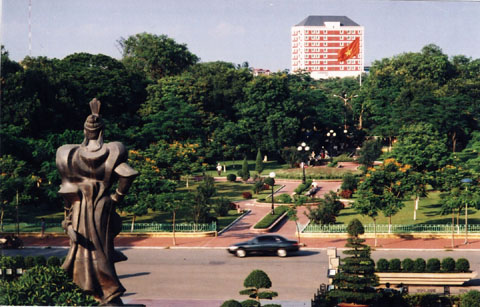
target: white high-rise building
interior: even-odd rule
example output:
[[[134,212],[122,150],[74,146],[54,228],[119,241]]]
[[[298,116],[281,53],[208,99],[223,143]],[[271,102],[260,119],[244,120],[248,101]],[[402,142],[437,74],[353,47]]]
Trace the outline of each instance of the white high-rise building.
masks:
[[[309,72],[313,78],[318,79],[333,77],[337,77],[358,76],[364,71],[364,28],[345,16],[309,16],[298,24],[292,27],[291,31],[292,45],[292,56],[291,61],[292,71],[302,71]],[[353,43],[358,37],[359,41],[359,53],[355,56],[345,61],[338,61],[338,54],[341,49]]]

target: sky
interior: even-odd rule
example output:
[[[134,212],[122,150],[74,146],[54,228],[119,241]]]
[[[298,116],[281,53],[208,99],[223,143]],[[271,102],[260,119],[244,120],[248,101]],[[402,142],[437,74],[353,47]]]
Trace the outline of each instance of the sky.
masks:
[[[343,15],[365,27],[365,65],[370,65],[373,61],[407,52],[419,52],[423,46],[431,43],[436,44],[449,56],[462,55],[476,59],[480,58],[480,0],[466,1],[400,1],[378,0],[80,0],[31,0],[32,6],[31,14],[32,56],[43,56],[60,59],[77,52],[87,52],[93,54],[103,54],[119,59],[121,55],[117,41],[138,33],[145,32],[159,35],[164,34],[174,39],[177,43],[186,44],[189,50],[200,58],[202,62],[223,61],[239,64],[247,61],[251,67],[269,69],[273,71],[290,69],[290,32],[292,27],[310,15]],[[29,54],[29,0],[0,0],[2,11],[0,39],[14,61],[20,61]]]

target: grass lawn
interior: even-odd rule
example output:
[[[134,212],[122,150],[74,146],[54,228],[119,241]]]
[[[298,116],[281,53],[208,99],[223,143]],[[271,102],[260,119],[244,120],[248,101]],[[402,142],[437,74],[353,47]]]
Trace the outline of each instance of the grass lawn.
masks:
[[[414,200],[406,201],[403,209],[399,211],[396,215],[392,216],[392,224],[451,224],[451,214],[445,215],[440,214],[441,209],[439,202],[440,201],[439,192],[430,192],[427,198],[420,198],[419,208],[417,212],[417,220],[413,221]],[[347,208],[342,210],[340,215],[337,219],[337,223],[344,224],[348,224],[353,218],[357,218],[364,224],[373,224],[373,220],[371,218],[357,214],[355,210],[351,208]],[[468,224],[480,224],[480,211],[469,207],[468,216]],[[388,224],[388,218],[383,215],[383,213],[379,213],[377,217],[377,224]],[[463,213],[463,211],[459,220],[461,225],[465,223]]]

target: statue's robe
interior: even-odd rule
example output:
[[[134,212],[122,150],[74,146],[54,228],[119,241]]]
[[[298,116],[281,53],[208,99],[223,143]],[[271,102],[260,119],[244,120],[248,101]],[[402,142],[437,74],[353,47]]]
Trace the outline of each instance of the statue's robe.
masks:
[[[97,151],[88,151],[86,146],[80,145],[63,145],[57,151],[56,164],[62,178],[61,188],[59,192],[66,200],[66,216],[63,226],[71,238],[70,250],[62,267],[72,276],[74,282],[86,291],[92,294],[99,300],[105,303],[119,297],[124,293],[125,289],[120,282],[114,266],[114,262],[127,259],[122,254],[114,250],[114,238],[121,230],[121,219],[115,211],[114,204],[109,194],[109,187],[120,177],[135,176],[136,172],[126,164],[127,160],[127,152],[124,146],[118,142],[106,143]]]

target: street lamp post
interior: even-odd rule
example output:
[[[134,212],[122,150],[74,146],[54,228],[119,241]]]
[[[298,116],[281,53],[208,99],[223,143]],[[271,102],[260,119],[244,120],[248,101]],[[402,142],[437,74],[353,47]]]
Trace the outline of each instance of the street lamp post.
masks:
[[[272,180],[272,186],[271,184],[272,189],[271,200],[271,214],[274,215],[274,189],[275,179],[274,179],[276,175],[275,172],[270,172],[269,176]]]
[[[352,99],[353,98],[358,97],[358,95],[350,95],[348,98],[346,94],[344,94],[344,97],[337,95],[334,94],[333,96],[339,98],[343,100],[344,104],[345,111],[344,116],[344,132],[346,135],[347,131],[346,121],[347,105],[351,110],[352,108],[352,106],[348,101]]]
[[[330,156],[331,158],[333,154],[332,150],[333,152],[333,141],[332,141],[335,136],[336,138],[336,132],[333,131],[335,130],[329,130],[326,135],[328,139],[330,147]]]
[[[464,244],[468,244],[469,243],[468,240],[468,203],[466,200],[465,205],[465,237]],[[464,183],[468,184],[472,182],[472,179],[468,178],[464,178],[466,179],[462,179],[461,182]],[[466,186],[466,190],[468,193],[468,186]]]
[[[303,142],[302,142],[300,146],[297,147],[297,150],[300,152],[304,151],[306,152],[310,150],[310,147],[305,144],[307,143]],[[302,182],[304,185],[306,182],[305,165],[305,164],[302,160],[302,169],[303,173]]]

